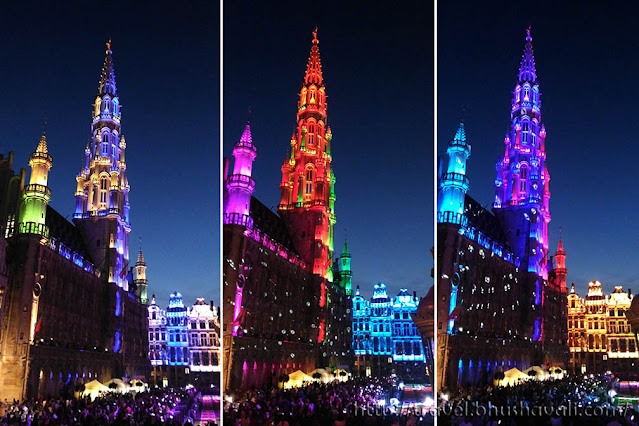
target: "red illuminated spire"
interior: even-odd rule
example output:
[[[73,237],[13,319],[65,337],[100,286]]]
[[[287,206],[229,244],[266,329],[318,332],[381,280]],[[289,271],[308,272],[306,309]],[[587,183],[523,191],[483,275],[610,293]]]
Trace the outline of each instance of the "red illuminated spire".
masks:
[[[304,81],[304,85],[313,84],[322,85],[322,74],[320,57],[318,44],[319,44],[317,37],[317,27],[313,32],[313,36],[312,45]]]

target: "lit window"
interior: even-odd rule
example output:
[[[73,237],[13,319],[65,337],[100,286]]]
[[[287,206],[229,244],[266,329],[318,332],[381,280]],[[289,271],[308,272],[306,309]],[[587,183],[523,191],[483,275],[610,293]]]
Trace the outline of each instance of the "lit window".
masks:
[[[100,205],[105,206],[107,202],[108,177],[104,176],[100,178]]]
[[[306,195],[310,195],[312,194],[313,174],[313,169],[309,168],[306,172],[305,189],[305,193]]]
[[[526,167],[521,167],[520,174],[520,187],[519,189],[521,193],[525,193],[527,185],[528,171]]]

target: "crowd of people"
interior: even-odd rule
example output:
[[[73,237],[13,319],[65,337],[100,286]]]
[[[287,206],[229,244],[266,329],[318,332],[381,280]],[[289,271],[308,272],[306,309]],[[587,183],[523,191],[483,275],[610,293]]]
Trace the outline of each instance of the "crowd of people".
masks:
[[[147,392],[133,393],[127,393],[107,392],[100,395],[93,400],[89,397],[74,399],[59,398],[55,399],[31,400],[10,403],[6,401],[0,405],[0,425],[156,425],[171,425],[194,424],[198,407],[201,402],[201,395],[193,389],[188,390],[172,389],[154,389]]]
[[[278,426],[351,425],[398,425],[414,426],[421,424],[432,424],[432,418],[425,418],[417,412],[396,412],[388,407],[388,401],[395,388],[391,380],[357,378],[343,382],[337,381],[326,383],[316,381],[310,382],[298,388],[286,389],[251,390],[238,394],[226,395],[223,418],[225,425],[257,426],[270,425]]]
[[[610,377],[602,376],[567,376],[561,379],[540,381],[536,380],[528,380],[512,386],[491,386],[459,388],[453,391],[444,389],[440,392],[441,401],[438,424],[455,426],[506,425],[533,425],[537,426],[548,425],[617,425],[639,426],[639,416],[633,408],[615,405],[615,393],[613,383]]]

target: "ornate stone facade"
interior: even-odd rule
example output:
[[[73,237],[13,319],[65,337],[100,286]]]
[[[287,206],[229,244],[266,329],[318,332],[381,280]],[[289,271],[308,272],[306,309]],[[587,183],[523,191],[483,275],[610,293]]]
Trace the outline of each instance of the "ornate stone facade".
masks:
[[[601,285],[598,281],[590,281],[587,296],[582,300],[575,291],[574,282],[571,288],[567,303],[568,309],[568,342],[570,350],[570,368],[573,373],[603,373],[609,370],[616,374],[636,370],[639,360],[639,349],[636,336],[626,318],[626,311],[630,309],[633,297],[630,291],[624,292],[621,286],[616,286],[614,291],[608,297],[604,294]]]

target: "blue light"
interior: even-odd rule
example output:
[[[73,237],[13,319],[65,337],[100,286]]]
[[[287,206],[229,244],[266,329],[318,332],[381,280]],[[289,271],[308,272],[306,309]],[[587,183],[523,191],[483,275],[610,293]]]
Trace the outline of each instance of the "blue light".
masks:
[[[115,334],[114,339],[114,347],[113,349],[115,353],[118,353],[120,351],[121,347],[121,329],[118,329]]]
[[[540,339],[541,335],[541,319],[539,318],[538,318],[535,320],[534,331],[533,341],[534,339],[536,341]]]
[[[119,290],[116,290],[116,301],[115,312],[115,316],[118,317],[121,315],[121,296]]]

